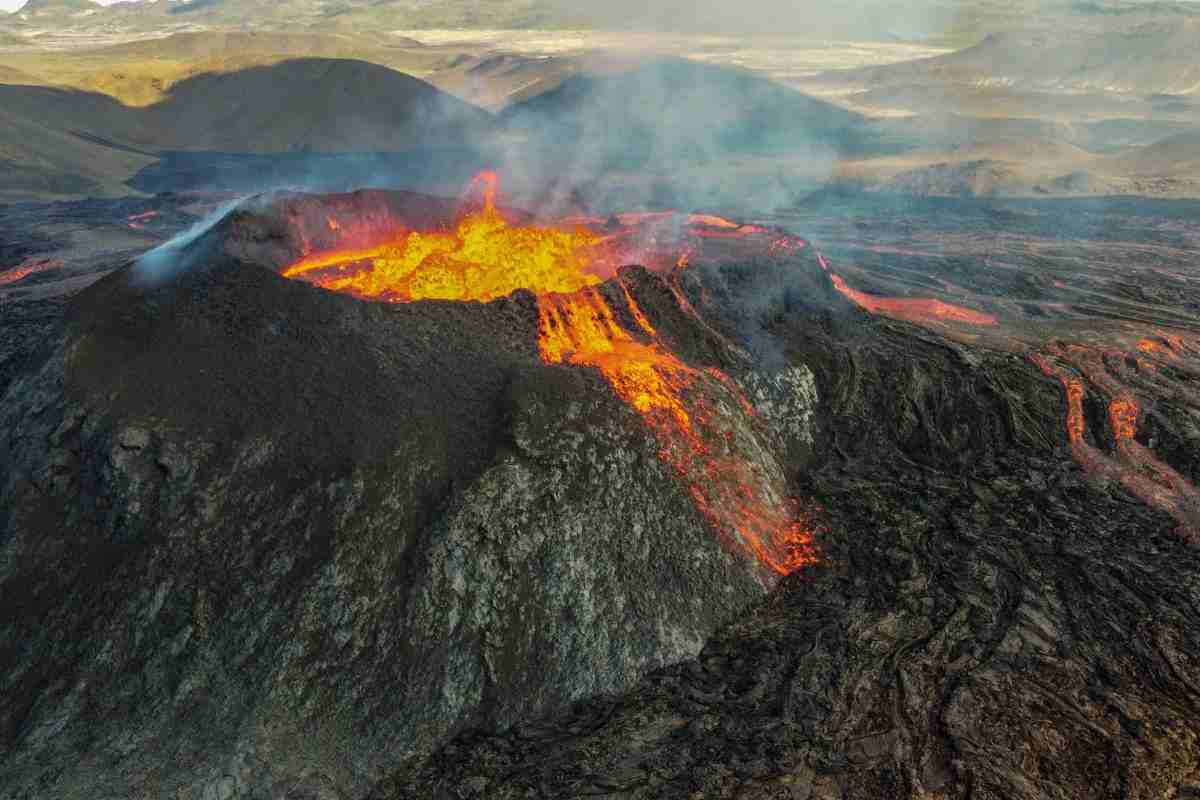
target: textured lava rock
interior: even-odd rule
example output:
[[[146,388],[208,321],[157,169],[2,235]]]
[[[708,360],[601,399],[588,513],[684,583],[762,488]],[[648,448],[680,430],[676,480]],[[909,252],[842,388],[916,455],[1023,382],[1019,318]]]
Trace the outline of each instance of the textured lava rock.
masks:
[[[1066,455],[1062,399],[1033,367],[1013,357],[957,348],[900,324],[779,310],[773,329],[792,358],[802,354],[816,367],[823,420],[819,455],[801,479],[801,494],[823,509],[822,562],[789,576],[764,602],[710,640],[698,657],[651,674],[629,693],[576,703],[567,713],[528,721],[506,732],[465,732],[426,761],[407,764],[378,788],[378,798],[1114,798],[1183,798],[1200,793],[1200,624],[1200,554],[1172,534],[1173,520],[1083,473]],[[729,273],[726,289],[758,293],[758,282]]]
[[[0,662],[7,700],[0,709],[0,797],[355,797],[465,728],[501,730],[532,714],[550,714],[581,698],[625,690],[652,669],[693,656],[712,632],[766,592],[760,569],[708,529],[642,421],[590,370],[542,365],[536,352],[536,301],[524,293],[490,304],[432,302],[401,306],[366,303],[293,282],[243,259],[250,252],[268,262],[294,246],[277,220],[247,214],[172,254],[189,267],[151,284],[136,267],[116,273],[72,299],[65,321],[3,395],[0,444]],[[817,397],[812,374],[800,364],[784,374],[752,379],[764,416],[730,423],[778,473],[785,448],[812,448]],[[656,276],[637,270],[626,274],[647,314],[711,366],[735,352],[685,313]]]
[[[570,712],[498,734],[464,734],[423,764],[401,772],[379,790],[379,798],[569,798],[587,796],[642,798],[1190,798],[1200,786],[1196,680],[1200,672],[1195,611],[1197,559],[1153,512],[1097,491],[1066,461],[1007,458],[963,474],[882,468],[854,479],[824,474],[812,486],[833,521],[822,539],[828,561],[790,577],[762,605],[711,640],[698,658],[655,672],[630,693],[577,704]]]

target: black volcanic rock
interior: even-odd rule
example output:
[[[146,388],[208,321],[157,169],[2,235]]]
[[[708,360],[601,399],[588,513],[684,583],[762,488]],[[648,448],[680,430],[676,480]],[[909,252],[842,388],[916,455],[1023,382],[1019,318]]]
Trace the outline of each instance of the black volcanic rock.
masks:
[[[1162,534],[1166,525],[1146,510],[1089,487],[1077,471],[1055,459],[1014,457],[951,472],[878,465],[849,479],[829,471],[813,483],[819,499],[839,522],[821,538],[831,561],[787,579],[768,600],[710,641],[698,658],[654,673],[627,694],[576,704],[569,712],[500,734],[464,734],[423,764],[401,772],[378,791],[377,798],[570,798],[613,795],[632,798],[968,798],[1186,798],[1200,790],[1196,720],[1197,631],[1193,606],[1198,555]]]
[[[787,358],[802,359],[817,373],[822,434],[816,456],[800,478],[802,496],[824,510],[828,524],[821,532],[822,562],[789,575],[767,599],[711,639],[697,658],[654,672],[625,695],[595,698],[504,732],[464,732],[426,761],[403,765],[373,796],[379,800],[426,798],[796,798],[818,800],[897,798],[1185,798],[1200,792],[1200,696],[1199,551],[1172,534],[1173,520],[1090,477],[1065,458],[1061,391],[1019,357],[956,345],[904,324],[855,317],[808,293],[789,301],[786,286],[766,294],[762,274],[730,265],[701,277],[709,295],[753,300]]]
[[[363,302],[283,278],[270,269],[292,245],[280,214],[294,200],[241,212],[174,254],[189,268],[154,282],[132,265],[74,297],[65,322],[3,395],[0,449],[0,668],[7,700],[0,708],[0,796],[217,796],[361,796],[404,760],[422,757],[465,727],[500,729],[529,715],[553,713],[582,698],[627,689],[649,670],[695,655],[711,633],[765,593],[762,575],[709,530],[640,419],[592,372],[543,365],[537,355],[537,308],[525,292],[490,304],[429,302],[398,306]],[[759,387],[764,418],[813,439],[812,374],[798,366],[786,381]],[[724,357],[663,304],[676,302],[657,276],[635,270],[628,278],[645,311],[697,357]],[[765,458],[773,446],[754,419],[738,417],[730,425]]]

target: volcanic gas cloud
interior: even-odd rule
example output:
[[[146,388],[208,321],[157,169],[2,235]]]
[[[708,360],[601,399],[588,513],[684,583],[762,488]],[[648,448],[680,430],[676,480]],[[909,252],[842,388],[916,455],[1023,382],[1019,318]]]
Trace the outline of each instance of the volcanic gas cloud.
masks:
[[[716,216],[666,213],[620,215],[607,219],[575,217],[548,226],[516,223],[496,205],[497,176],[486,172],[473,181],[483,203],[461,215],[454,227],[430,232],[408,230],[394,220],[326,218],[327,229],[338,234],[339,247],[307,253],[282,274],[366,299],[400,303],[434,299],[489,302],[523,288],[537,294],[539,313],[538,347],[543,362],[598,370],[617,395],[639,414],[658,442],[660,458],[683,480],[698,509],[715,529],[772,573],[785,574],[815,560],[811,529],[797,503],[782,495],[754,459],[743,458],[727,445],[729,409],[753,417],[754,410],[740,386],[719,369],[692,367],[669,349],[616,270],[621,264],[638,263],[657,269],[686,266],[693,248],[706,239],[750,239],[770,250],[799,249],[805,243],[758,226],[741,225]],[[670,284],[683,311],[696,314],[676,284]],[[605,282],[619,291],[603,292]]]

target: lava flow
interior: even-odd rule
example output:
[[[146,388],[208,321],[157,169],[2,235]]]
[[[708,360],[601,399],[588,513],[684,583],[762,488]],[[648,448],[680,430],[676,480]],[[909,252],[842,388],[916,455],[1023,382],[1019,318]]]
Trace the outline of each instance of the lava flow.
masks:
[[[818,259],[823,269],[829,273],[831,282],[836,290],[856,305],[868,312],[914,323],[926,323],[950,321],[981,326],[993,326],[998,323],[995,316],[932,298],[888,297],[868,294],[849,287],[841,276],[831,271],[827,260],[819,254]]]
[[[1176,470],[1156,457],[1153,451],[1136,441],[1141,406],[1133,392],[1109,374],[1099,353],[1089,348],[1073,345],[1064,347],[1052,343],[1044,354],[1031,354],[1031,359],[1046,375],[1059,379],[1065,391],[1067,402],[1067,435],[1074,458],[1087,472],[1118,482],[1145,503],[1174,517],[1181,524],[1180,533],[1187,538],[1200,542],[1200,491]],[[1115,459],[1105,454],[1086,440],[1087,425],[1083,404],[1087,393],[1083,377],[1108,396],[1108,425],[1114,444]]]
[[[1141,386],[1151,397],[1185,390],[1168,374],[1172,369],[1187,366],[1200,351],[1180,335],[1159,331],[1155,336],[1141,338],[1128,350],[1028,339],[1012,325],[994,331],[991,341],[1001,347],[1023,351],[1044,374],[1061,382],[1066,398],[1066,432],[1073,458],[1087,473],[1121,485],[1146,504],[1172,516],[1180,523],[1179,534],[1200,544],[1200,491],[1183,475],[1157,457],[1153,450],[1137,441],[1142,404],[1134,387]],[[817,260],[837,291],[865,311],[948,332],[947,322],[998,328],[998,317],[931,298],[906,298],[872,295],[850,288],[820,253]],[[1089,442],[1084,403],[1090,388],[1107,399],[1107,422],[1112,444],[1111,455]]]
[[[631,225],[670,226],[682,214],[626,215],[608,220],[576,218],[563,228],[511,224],[495,205],[496,177],[488,172],[475,181],[484,188],[484,207],[463,216],[453,230],[426,232],[399,230],[387,239],[363,247],[308,254],[282,274],[365,298],[399,302],[433,299],[489,302],[523,288],[538,294],[540,356],[547,364],[568,364],[597,369],[618,396],[640,415],[657,439],[660,457],[686,484],[698,508],[713,527],[753,555],[762,566],[784,575],[816,559],[811,532],[778,488],[784,482],[753,459],[739,456],[737,443],[753,417],[753,409],[739,387],[720,370],[692,368],[669,350],[620,277],[612,278],[621,292],[610,301],[600,284],[631,251],[657,241],[654,233],[632,240],[625,229]],[[733,223],[715,216],[690,215],[680,223],[694,236],[753,237],[768,233],[767,229]],[[682,258],[673,253],[664,263],[673,265]],[[618,319],[633,320],[628,331]]]
[[[60,260],[40,259],[30,259],[0,275],[0,286],[8,286],[34,274],[64,267],[64,262]]]

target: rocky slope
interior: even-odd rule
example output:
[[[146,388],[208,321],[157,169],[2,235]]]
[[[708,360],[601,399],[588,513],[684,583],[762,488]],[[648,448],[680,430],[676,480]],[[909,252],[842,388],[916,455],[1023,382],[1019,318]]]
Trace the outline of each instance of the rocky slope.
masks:
[[[654,673],[630,692],[577,704],[566,714],[533,719],[502,733],[472,732],[443,747],[430,761],[412,761],[379,787],[377,798],[1004,798],[1184,798],[1200,792],[1200,742],[1193,723],[1200,711],[1200,580],[1200,552],[1172,534],[1173,522],[1066,461],[1061,392],[1020,358],[956,345],[906,325],[818,311],[781,293],[764,319],[792,357],[814,365],[822,400],[823,448],[800,482],[829,520],[819,539],[826,559],[789,577],[767,600],[709,641],[699,657]],[[762,283],[724,283],[726,290],[761,298]]]
[[[640,419],[592,372],[544,365],[537,356],[537,305],[523,292],[490,304],[430,302],[401,306],[367,303],[284,279],[272,271],[301,247],[284,205],[233,214],[223,225],[151,265],[187,270],[150,277],[144,265],[119,271],[72,299],[63,323],[47,328],[5,393],[0,428],[0,602],[12,612],[0,631],[0,669],[14,699],[0,711],[2,797],[246,796],[362,796],[402,760],[421,757],[464,727],[505,728],[530,713],[552,713],[583,697],[625,690],[649,670],[695,655],[712,632],[764,595],[771,579],[711,532]],[[729,409],[730,439],[766,458],[798,458],[814,434],[812,373],[798,364],[780,378],[753,381],[760,419]],[[624,280],[646,315],[692,344],[691,357],[716,366],[735,356],[682,315],[660,277],[634,270]],[[398,214],[414,199],[367,193],[345,202],[384,203]]]

